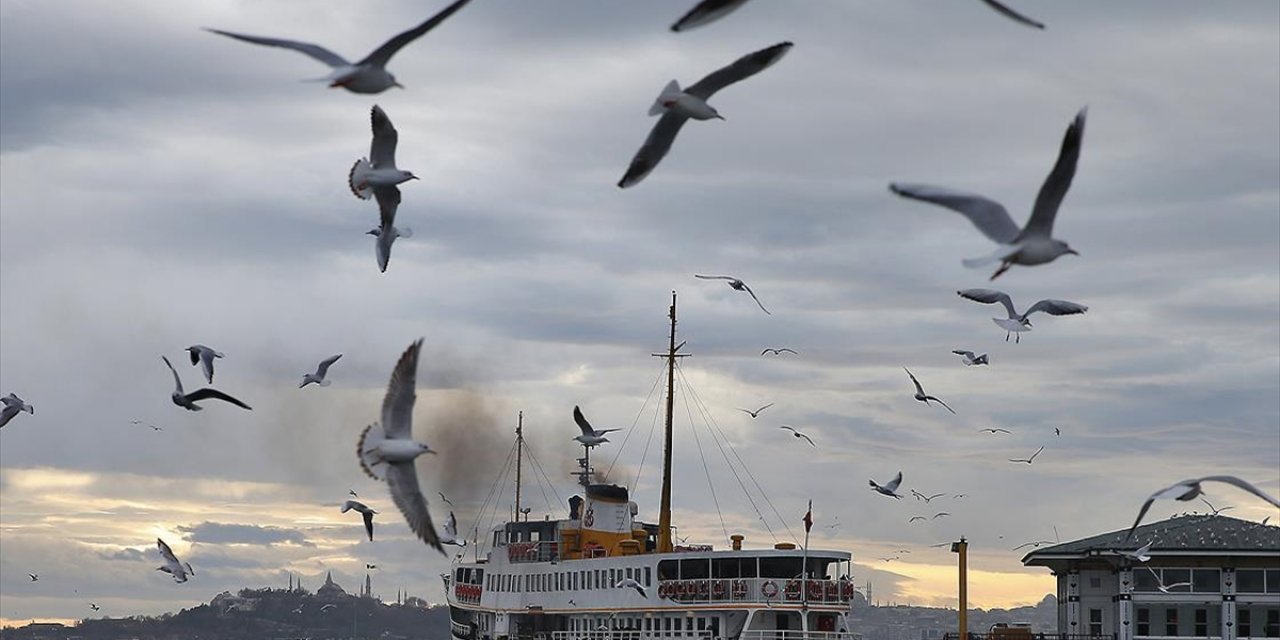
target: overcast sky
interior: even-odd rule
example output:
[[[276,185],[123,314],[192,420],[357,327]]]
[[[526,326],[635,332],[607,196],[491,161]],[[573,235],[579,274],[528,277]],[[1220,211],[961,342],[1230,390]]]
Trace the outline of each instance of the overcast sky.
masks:
[[[391,365],[412,339],[425,337],[414,432],[446,454],[418,463],[425,491],[450,493],[467,528],[505,461],[517,413],[556,491],[525,493],[534,518],[565,516],[576,403],[598,427],[625,427],[596,457],[618,461],[610,480],[632,484],[643,518],[657,521],[659,444],[646,451],[671,291],[678,291],[683,378],[717,425],[707,430],[690,394],[677,399],[676,522],[691,540],[727,547],[726,531],[762,547],[793,539],[754,487],[748,500],[715,443],[730,442],[792,531],[813,499],[815,547],[852,551],[857,583],[874,582],[877,600],[955,606],[954,555],[927,545],[967,535],[973,542],[971,604],[986,607],[1033,603],[1055,588],[1046,570],[1022,568],[1020,542],[1083,537],[1128,526],[1147,494],[1184,477],[1231,472],[1280,494],[1280,4],[1273,1],[1017,2],[1049,28],[1042,33],[1007,20],[975,0],[758,0],[714,24],[678,35],[666,29],[694,0],[477,0],[392,59],[389,68],[406,88],[366,97],[301,81],[326,74],[315,60],[202,32],[200,26],[313,41],[354,59],[444,6],[443,0],[212,2],[0,0],[0,394],[15,392],[36,407],[7,425],[0,439],[0,619],[83,618],[93,600],[110,616],[178,610],[239,586],[284,586],[291,571],[313,588],[328,569],[351,591],[373,562],[375,591],[391,599],[398,587],[439,602],[446,559],[413,539],[382,486],[363,475],[353,454],[359,431],[376,417]],[[889,181],[924,182],[988,195],[1024,222],[1074,113],[1090,107],[1078,172],[1053,231],[1082,254],[1008,272],[995,282],[1021,306],[1052,297],[1088,304],[1085,316],[1039,317],[1018,345],[989,320],[999,310],[957,298],[956,289],[989,286],[988,274],[959,264],[994,248],[957,213],[889,194]],[[688,123],[668,156],[644,182],[624,191],[614,186],[654,121],[645,112],[669,79],[687,85],[742,55],[788,39],[796,46],[780,63],[711,99],[727,120]],[[372,237],[377,208],[350,195],[346,171],[369,150],[369,108],[377,102],[399,129],[398,164],[423,178],[405,185],[397,223],[417,233],[397,242],[387,274],[377,272]],[[181,349],[199,342],[223,351],[214,385],[252,404],[252,413],[214,402],[198,414],[174,407],[162,353],[175,362],[189,389],[202,384]],[[364,541],[358,517],[336,510],[351,488],[379,510],[377,542]],[[159,535],[199,572],[181,586],[156,571]],[[950,494],[928,505],[868,491],[902,469],[905,489]],[[1276,511],[1217,485],[1209,499],[1257,521]],[[320,359],[341,351],[330,388],[295,388]],[[746,295],[693,273],[737,274],[774,314],[765,316]],[[914,402],[904,365],[958,413]],[[950,350],[989,351],[991,366],[966,368]],[[777,429],[784,423],[810,434],[817,450]],[[1154,519],[1203,505],[1156,505]],[[760,357],[761,348],[785,346],[799,356]],[[735,409],[777,403],[754,420]],[[1033,465],[1007,463],[1046,446]],[[497,515],[514,502],[509,482]]]

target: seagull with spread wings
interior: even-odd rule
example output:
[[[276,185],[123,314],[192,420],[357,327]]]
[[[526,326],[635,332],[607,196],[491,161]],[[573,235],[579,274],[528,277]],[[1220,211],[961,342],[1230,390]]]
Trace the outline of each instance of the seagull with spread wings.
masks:
[[[1045,30],[1045,25],[1011,9],[997,0],[981,0],[994,10],[1011,19],[1024,25],[1041,30]]]
[[[207,31],[254,44],[290,49],[304,54],[332,68],[332,72],[318,81],[329,82],[330,88],[341,87],[353,93],[364,94],[378,94],[392,87],[404,87],[384,68],[391,57],[404,47],[429,31],[467,4],[471,0],[457,0],[438,13],[417,26],[393,37],[362,59],[353,63],[332,51],[317,44],[267,37],[245,35],[222,30],[205,28]]]
[[[900,470],[893,479],[883,485],[877,483],[873,480],[868,481],[870,486],[876,492],[886,496],[893,497],[900,500],[903,497],[896,492],[903,479],[903,475]]]
[[[730,287],[737,291],[744,291],[748,293],[762,310],[767,314],[772,314],[764,306],[748,285],[741,280],[733,276],[721,275],[705,275],[695,274],[695,278],[706,279],[720,279],[727,280]]]
[[[956,412],[948,406],[945,402],[934,396],[926,395],[920,383],[910,371],[904,367],[904,369],[908,374],[916,389],[914,396],[915,399],[926,404],[931,400],[935,401],[955,415]]]
[[[200,365],[207,382],[211,384],[213,380],[214,372],[214,359],[224,357],[224,354],[202,344],[196,344],[186,348],[189,354],[190,361],[193,366]]]
[[[993,434],[999,433],[1010,434],[1012,433],[1009,430],[1001,428],[985,428],[978,431],[981,432],[985,432]]]
[[[331,381],[327,379],[327,371],[336,361],[342,357],[342,354],[337,354],[327,358],[319,363],[315,372],[304,374],[301,382],[298,388],[302,388],[310,384],[317,384],[322,387],[326,387],[331,385]]]
[[[1060,206],[1072,182],[1080,153],[1087,109],[1081,109],[1066,132],[1057,161],[1040,190],[1026,227],[1019,229],[1002,205],[982,196],[929,185],[892,183],[889,188],[897,195],[938,205],[959,212],[999,247],[993,254],[980,258],[963,260],[965,267],[976,268],[998,263],[999,267],[991,276],[992,281],[1015,264],[1027,266],[1046,264],[1065,254],[1078,255],[1067,243],[1052,237],[1053,226]]]
[[[933,499],[945,496],[945,493],[940,493],[929,495],[924,494],[912,488],[911,493],[918,501],[923,501],[927,504]]]
[[[459,536],[457,530],[457,521],[454,513],[450,511],[449,516],[444,525],[440,539],[442,544],[456,546],[461,548],[467,546],[467,541]]]
[[[375,104],[371,110],[372,138],[369,157],[358,159],[349,170],[348,185],[353,194],[362,199],[376,198],[380,213],[379,226],[366,233],[375,237],[375,251],[380,271],[385,273],[388,265],[392,246],[396,239],[412,237],[412,229],[396,227],[394,223],[402,195],[397,185],[407,181],[419,179],[413,173],[396,167],[395,154],[398,141],[398,133],[383,110]]]
[[[17,415],[24,411],[32,415],[34,414],[34,410],[33,406],[25,402],[14,393],[9,393],[8,395],[0,399],[0,405],[4,405],[0,409],[0,429],[4,426]]]
[[[373,517],[378,513],[363,503],[356,500],[346,500],[340,508],[340,513],[346,513],[352,509],[362,514],[365,529],[369,540],[373,542]]]
[[[426,453],[438,453],[426,444],[415,441],[412,434],[412,412],[416,397],[416,373],[422,342],[421,338],[410,345],[402,355],[393,370],[381,408],[381,421],[369,424],[360,435],[357,450],[360,467],[372,478],[386,481],[393,501],[405,517],[410,529],[427,545],[445,553],[432,522],[426,499],[421,490],[414,464],[415,459]]]
[[[179,374],[165,356],[161,357],[172,373],[175,384],[175,390],[171,395],[171,399],[174,404],[190,411],[199,411],[204,409],[195,402],[211,399],[221,400],[240,407],[246,410],[251,410],[250,406],[232,396],[210,387],[203,388],[189,393],[185,393]]]
[[[1032,464],[1035,458],[1043,451],[1045,447],[1041,446],[1033,455],[1026,459],[1008,459],[1009,462]]]
[[[952,353],[961,356],[966,366],[987,365],[989,364],[989,358],[987,353],[983,353],[979,355],[975,354],[975,352],[966,350],[953,350]]]
[[[161,539],[157,537],[157,547],[165,564],[155,569],[170,574],[176,583],[183,583],[187,581],[189,576],[194,576],[195,574],[189,563],[179,561],[170,547]]]
[[[605,442],[610,442],[604,434],[622,430],[618,428],[597,430],[588,422],[578,406],[575,405],[573,415],[574,421],[583,433],[571,439],[578,441],[587,447],[594,447]]]
[[[785,348],[767,348],[761,351],[761,355],[771,354],[777,356],[784,352],[793,354],[794,355],[798,355],[798,352],[792,349],[783,347]]]
[[[994,323],[1007,331],[1006,343],[1010,335],[1016,334],[1018,337],[1015,343],[1020,343],[1020,333],[1030,331],[1033,327],[1027,317],[1038,311],[1057,316],[1082,314],[1089,310],[1087,306],[1073,302],[1053,299],[1043,299],[1032,305],[1026,312],[1019,314],[1015,308],[1009,295],[998,290],[982,289],[966,289],[957,291],[957,294],[966,299],[985,304],[1002,304],[1007,312],[1008,318],[992,318]]]
[[[625,188],[637,184],[651,172],[668,152],[682,126],[691,118],[698,120],[725,119],[706,102],[716,92],[762,71],[780,60],[794,45],[790,42],[783,42],[744,56],[682,90],[675,79],[669,82],[649,110],[649,116],[662,115],[632,160],[618,187]]]
[[[809,436],[803,433],[788,425],[783,425],[778,428],[783,430],[787,430],[791,432],[795,438],[801,438],[808,442],[811,446],[816,447],[816,445]]]
[[[753,418],[757,418],[759,414],[768,408],[774,405],[776,403],[769,403],[765,405],[760,407],[754,411],[742,408],[737,409],[748,414]]]
[[[1126,536],[1127,541],[1133,534],[1154,501],[1169,498],[1180,501],[1190,501],[1203,494],[1202,483],[1207,482],[1225,483],[1257,496],[1275,507],[1280,508],[1280,501],[1262,491],[1253,485],[1237,477],[1225,475],[1214,475],[1184,480],[1153,493],[1143,504],[1134,523]]]
[[[721,18],[742,6],[748,0],[702,0],[687,12],[669,28],[674,32],[680,32],[704,25]]]

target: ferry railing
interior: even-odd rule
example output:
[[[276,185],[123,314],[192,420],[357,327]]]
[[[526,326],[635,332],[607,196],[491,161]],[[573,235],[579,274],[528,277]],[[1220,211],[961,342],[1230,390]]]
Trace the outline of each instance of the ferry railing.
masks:
[[[755,602],[784,603],[799,603],[847,605],[853,598],[854,589],[852,583],[846,580],[796,580],[769,578],[717,578],[713,579],[659,580],[658,595],[676,602],[689,603],[699,602],[716,603]]]
[[[848,640],[854,636],[846,632],[834,632],[791,630],[746,630],[739,636],[740,640]]]
[[[513,563],[548,562],[558,559],[558,543],[554,541],[544,542],[526,542],[508,543],[506,547],[509,561]]]
[[[549,635],[541,634],[534,637],[552,640],[650,640],[654,638],[665,640],[713,640],[717,637],[708,630],[697,631],[693,630],[653,630],[649,631],[635,630],[592,630],[590,631],[553,631]]]
[[[1006,631],[991,634],[970,632],[967,635],[967,640],[1012,640],[1016,639],[1035,640],[1115,640],[1116,634],[1084,634],[1028,632],[1017,634]],[[958,633],[945,633],[942,640],[959,640],[960,636]],[[1198,636],[1196,640],[1205,640],[1204,636]]]

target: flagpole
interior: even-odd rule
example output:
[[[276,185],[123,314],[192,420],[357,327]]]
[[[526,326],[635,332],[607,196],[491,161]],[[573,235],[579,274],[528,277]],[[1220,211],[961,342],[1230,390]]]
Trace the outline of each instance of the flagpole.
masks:
[[[810,530],[812,523],[811,515],[812,507],[812,500],[809,500],[805,520],[805,539],[802,557],[801,586],[802,594],[802,611],[807,609],[807,590],[808,576],[807,555],[808,551]]]

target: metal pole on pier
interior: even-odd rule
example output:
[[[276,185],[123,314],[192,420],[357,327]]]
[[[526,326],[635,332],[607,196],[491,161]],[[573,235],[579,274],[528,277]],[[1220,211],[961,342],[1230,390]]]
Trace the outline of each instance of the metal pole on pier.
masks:
[[[959,555],[958,563],[959,585],[959,609],[958,614],[959,640],[967,640],[967,550],[968,544],[963,535],[958,542],[952,543],[951,551]]]

